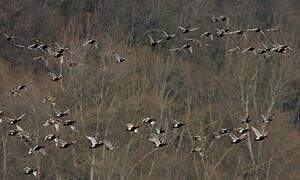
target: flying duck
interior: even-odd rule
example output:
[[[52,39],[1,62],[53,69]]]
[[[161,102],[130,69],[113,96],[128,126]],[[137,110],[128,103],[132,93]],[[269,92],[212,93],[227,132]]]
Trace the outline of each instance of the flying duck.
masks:
[[[229,133],[230,138],[232,139],[231,143],[233,144],[237,144],[243,141],[245,138],[247,134],[243,134],[239,137],[238,137],[231,133]]]
[[[69,113],[71,109],[67,109],[62,112],[55,107],[53,107],[53,109],[56,115],[55,116],[59,118],[63,117],[69,114]]]
[[[217,37],[223,37],[223,36],[228,34],[229,29],[222,29],[216,28],[216,33]]]
[[[95,47],[95,48],[99,48],[98,47],[96,40],[92,39],[91,39],[87,41],[83,44],[83,48],[84,47],[88,45],[91,45]]]
[[[151,138],[150,136],[149,141],[153,142],[154,143],[156,148],[163,147],[167,145],[168,144],[163,141],[165,141],[163,137],[160,138],[156,135],[158,134],[151,134]]]
[[[257,141],[261,141],[268,137],[268,133],[262,133],[257,129],[253,127],[252,128],[253,132],[254,131],[256,138],[253,140]]]
[[[127,126],[126,130],[131,132],[131,131],[135,133],[139,132],[138,131],[139,126],[136,126],[131,123],[127,123],[126,126]]]
[[[185,124],[178,121],[174,119],[171,119],[171,121],[173,125],[172,127],[175,128],[180,128],[184,126]]]
[[[210,37],[211,41],[213,41],[213,33],[211,32],[205,32],[201,34],[200,37]]]
[[[38,170],[33,168],[26,166],[28,167],[23,168],[24,170],[24,174],[29,175],[34,174],[32,175],[37,176],[38,171],[36,171]]]
[[[16,88],[11,91],[9,95],[9,96],[13,95],[11,96],[15,96],[21,93],[21,91],[23,91],[24,90],[29,97],[29,94],[27,90],[27,86],[22,84],[23,85],[20,85]]]
[[[50,48],[47,44],[43,43],[39,45],[38,48],[39,49],[42,51],[48,51],[49,53],[49,48]]]
[[[114,57],[115,55],[116,61],[117,63],[121,63],[125,61],[127,59],[125,57],[121,57],[118,53],[114,52],[113,51]]]
[[[266,29],[267,32],[278,32],[280,30],[277,28],[269,28],[271,29]]]
[[[49,74],[51,77],[52,81],[56,81],[55,82],[61,79],[62,77],[62,73],[61,73],[58,75],[55,74],[51,72],[49,72]]]
[[[188,44],[185,44],[181,46],[181,49],[185,51],[183,52],[185,52],[188,53],[184,50],[188,49],[186,50],[189,50],[190,53],[193,54],[193,50],[192,46]]]
[[[248,117],[242,118],[241,123],[244,124],[248,124],[252,121],[251,120],[249,115],[246,116]]]
[[[30,154],[34,152],[42,153],[45,157],[46,156],[46,152],[44,148],[44,146],[37,145],[35,146],[32,148],[31,147],[28,153]]]
[[[251,130],[248,128],[240,127],[238,128],[237,129],[237,133],[242,134],[244,134],[248,132],[249,131]]]
[[[33,50],[34,51],[38,50],[39,46],[39,44],[34,43],[32,44],[27,47],[29,50]]]
[[[154,125],[156,121],[156,119],[148,117],[146,117],[142,119],[142,123],[147,124],[149,124]]]
[[[182,33],[186,33],[194,31],[200,29],[198,27],[194,28],[193,29],[190,25],[185,27],[180,26],[176,26],[181,30]]]
[[[195,152],[200,153],[198,154],[202,157],[200,158],[204,158],[204,151],[201,147],[197,146],[195,147],[193,147],[191,151],[191,153],[197,153]]]
[[[209,44],[204,44],[199,41],[200,40],[187,38],[185,40],[189,41],[193,43],[197,46],[199,47],[208,46],[212,46]]]
[[[229,133],[231,130],[226,128],[223,128],[219,130],[219,132],[221,135],[225,135]]]
[[[104,141],[103,142],[106,148],[106,150],[114,150],[114,149],[119,147],[120,146],[116,143],[112,144],[110,141],[106,140]]]
[[[229,53],[230,53],[240,50],[240,47],[237,46],[237,47],[229,49],[228,52]]]
[[[99,147],[105,144],[104,143],[102,140],[96,140],[96,138],[89,136],[85,137],[90,140],[92,144],[93,145],[89,146],[89,148],[94,149]]]
[[[51,141],[56,139],[57,137],[57,136],[53,134],[49,134],[45,136],[45,141]]]
[[[208,13],[208,14],[210,18],[210,22],[215,23],[216,23],[220,20],[214,16],[209,10]]]
[[[10,41],[16,38],[16,37],[12,35],[8,35],[8,34],[2,32],[2,34],[4,37],[6,41]]]
[[[26,115],[24,112],[23,114],[16,118],[8,118],[8,123],[11,125],[15,125],[16,124],[26,116]]]
[[[169,40],[176,36],[176,34],[168,34],[166,31],[162,30],[162,31],[165,36],[165,40]]]
[[[233,34],[242,35],[246,38],[244,39],[247,39],[247,37],[243,30],[235,30],[237,31],[228,32],[228,34]]]
[[[164,39],[156,40],[158,41],[154,40],[154,38],[150,35],[148,35],[150,42],[150,46],[153,47],[154,47],[162,41]]]
[[[161,126],[157,126],[153,125],[154,132],[157,134],[161,134],[165,133],[166,130],[162,127]]]
[[[56,145],[60,144],[59,148],[61,149],[65,149],[77,143],[77,141],[67,142],[59,138],[55,138],[54,141],[58,144]]]
[[[261,114],[261,118],[263,123],[267,123],[273,121],[273,118],[274,114],[268,115],[270,114]]]
[[[243,54],[248,51],[249,52],[251,52],[255,54],[256,56],[256,51],[255,53],[256,48],[255,48],[251,46],[246,48],[241,52]]]
[[[61,46],[57,43],[56,44],[58,48],[58,50],[56,52],[60,54],[64,53],[65,51],[69,51],[70,49],[69,48],[65,48]]]
[[[261,33],[264,37],[265,35],[265,33],[259,28],[250,28],[252,29],[248,29],[245,31],[252,32]]]
[[[43,125],[45,127],[52,125],[54,125],[55,128],[58,133],[59,129],[59,119],[55,118],[50,118],[50,119],[46,121]]]

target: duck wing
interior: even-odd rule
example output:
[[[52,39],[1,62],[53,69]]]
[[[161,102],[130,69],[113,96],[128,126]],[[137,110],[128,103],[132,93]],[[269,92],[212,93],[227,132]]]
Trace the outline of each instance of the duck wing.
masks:
[[[256,136],[257,137],[263,136],[262,135],[259,131],[259,130],[252,126],[252,130],[253,130]]]
[[[90,140],[92,144],[93,145],[97,144],[97,141],[94,137],[88,136],[85,137]]]
[[[238,139],[234,134],[230,133],[229,134],[229,135],[233,141],[236,141]]]

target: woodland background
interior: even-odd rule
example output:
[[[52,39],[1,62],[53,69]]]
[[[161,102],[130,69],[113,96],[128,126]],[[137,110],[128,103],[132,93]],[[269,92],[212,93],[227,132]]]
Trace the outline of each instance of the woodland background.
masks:
[[[0,0],[0,31],[17,35],[17,41],[21,44],[30,44],[35,37],[52,46],[57,42],[66,47],[70,47],[72,51],[67,58],[85,64],[72,68],[67,66],[63,68],[63,78],[60,83],[52,82],[43,63],[31,60],[39,53],[11,48],[4,39],[0,39],[0,108],[14,117],[26,111],[28,117],[20,124],[28,131],[37,135],[40,143],[46,144],[43,139],[45,135],[55,131],[41,126],[53,112],[47,105],[42,103],[43,97],[47,95],[57,96],[59,108],[72,108],[70,118],[77,121],[76,127],[81,134],[102,137],[107,137],[119,143],[120,148],[114,151],[106,151],[101,148],[91,152],[86,140],[67,130],[59,134],[67,139],[78,139],[84,143],[62,151],[49,146],[47,157],[37,157],[27,154],[28,148],[15,138],[9,137],[7,125],[0,124],[0,171],[1,179],[32,179],[32,176],[25,176],[22,168],[27,165],[37,167],[41,173],[38,179],[248,179],[300,179],[299,131],[300,117],[300,63],[299,59],[300,35],[300,0],[213,0],[209,1],[199,0],[18,0]],[[168,51],[182,43],[183,35],[178,32],[177,25],[183,25],[190,22],[200,29],[186,36],[198,39],[203,32],[213,30],[216,25],[210,23],[207,14],[208,10],[217,15],[223,15],[230,18],[229,26],[231,30],[255,27],[267,28],[278,27],[281,32],[268,34],[268,39],[254,34],[249,35],[247,40],[242,37],[225,38],[215,38],[211,47],[195,49],[192,57],[174,54]],[[251,115],[253,126],[260,127],[259,114],[267,112],[275,113],[275,120],[265,129],[271,136],[261,143],[251,142],[253,153],[251,158],[248,142],[234,146],[226,138],[214,141],[210,138],[206,153],[206,161],[189,152],[196,143],[189,137],[196,134],[209,135],[209,129],[216,130],[227,127],[238,127],[241,121],[238,116]],[[188,123],[187,127],[171,133],[175,138],[173,144],[163,149],[153,150],[153,144],[147,140],[149,133],[147,128],[143,128],[139,134],[133,135],[125,131],[125,123],[132,122],[139,123],[144,116],[156,117],[161,125],[168,126],[170,117]],[[245,47],[251,46],[260,47],[262,42],[270,46],[275,42],[287,44],[293,48],[289,56],[272,56],[267,59],[261,56],[234,54],[226,54],[227,50],[236,46]],[[148,36],[150,32],[158,38],[162,29],[171,32],[177,32],[178,36],[170,42],[163,43],[152,50],[148,45]],[[27,84],[30,96],[8,98],[9,91],[21,84]],[[82,48],[82,44],[89,38],[98,40],[99,49]],[[115,64],[112,54],[112,50],[124,55],[128,58],[124,63]],[[57,72],[59,63],[50,58],[50,69]],[[208,39],[202,40],[211,43]]]

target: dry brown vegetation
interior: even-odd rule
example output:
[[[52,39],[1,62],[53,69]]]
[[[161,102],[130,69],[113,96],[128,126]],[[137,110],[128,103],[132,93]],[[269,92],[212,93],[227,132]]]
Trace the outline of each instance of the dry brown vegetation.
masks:
[[[0,148],[0,179],[6,180],[17,179],[30,179],[34,176],[25,176],[23,170],[25,166],[36,167],[39,172],[37,179],[248,179],[300,179],[299,131],[300,117],[299,33],[300,25],[299,2],[295,0],[260,0],[230,1],[220,0],[204,1],[182,0],[82,0],[78,1],[68,0],[55,1],[49,0],[0,0],[0,31],[17,35],[17,43],[29,45],[34,37],[54,47],[56,42],[72,49],[64,58],[84,64],[73,67],[63,64],[63,78],[57,82],[52,82],[47,74],[49,70],[59,71],[60,65],[55,58],[48,57],[50,65],[47,70],[42,63],[31,60],[43,53],[17,49],[1,38],[0,43],[0,108],[9,117],[17,116],[24,112],[28,115],[19,125],[37,137],[36,144],[46,145],[47,156],[28,154],[29,147],[14,137],[8,136],[8,129],[13,128],[5,123],[0,124],[1,141]],[[217,15],[230,17],[229,28],[233,30],[244,28],[259,27],[263,29],[278,27],[281,31],[269,34],[265,37],[250,33],[247,39],[234,36],[214,39],[211,47],[194,49],[195,53],[191,56],[171,53],[169,49],[180,45],[184,37],[200,38],[202,32],[214,30],[217,25],[209,22],[207,14],[208,9]],[[41,102],[46,95],[57,96],[57,105],[60,109],[71,108],[71,113],[65,118],[76,120],[77,134],[63,127],[58,136],[68,140],[76,139],[80,142],[65,150],[56,148],[43,139],[48,133],[55,133],[54,129],[42,126],[47,119],[54,114],[50,106]],[[262,142],[255,142],[253,132],[248,133],[246,142],[235,145],[230,144],[230,138],[212,139],[210,130],[240,127],[240,117],[250,114],[253,127],[264,128],[270,136]],[[128,121],[139,124],[146,115],[158,119],[158,123],[167,129],[166,135],[170,145],[162,148],[154,148],[152,143],[148,140],[150,129],[140,123],[141,128],[138,134],[127,133],[125,125]],[[290,45],[293,49],[288,56],[273,54],[270,58],[240,53],[226,54],[227,50],[236,46],[245,47],[252,46],[261,48],[261,42],[270,45],[276,42]],[[107,152],[103,147],[91,151],[86,135],[106,138],[118,143],[120,148]],[[148,46],[148,33],[154,34],[157,38],[161,36],[160,29],[179,34],[175,39],[161,44],[153,49]],[[205,159],[190,153],[191,149],[201,144],[191,139],[193,135],[208,136],[208,142],[202,145],[205,151]],[[9,92],[20,84],[27,84],[30,96],[8,97]],[[176,27],[191,22],[200,29],[187,35],[181,35]],[[261,113],[275,113],[274,122],[265,125],[260,122]],[[99,49],[82,48],[82,44],[89,38],[98,40]],[[172,117],[188,124],[181,129],[172,129],[169,124]],[[128,58],[124,63],[116,64],[112,55],[113,51],[124,55]],[[210,43],[209,39],[202,39]]]

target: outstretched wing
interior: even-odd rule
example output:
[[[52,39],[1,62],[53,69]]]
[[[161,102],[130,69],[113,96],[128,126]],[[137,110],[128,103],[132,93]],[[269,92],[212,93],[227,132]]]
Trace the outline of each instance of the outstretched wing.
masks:
[[[42,148],[38,151],[41,152],[45,157],[47,154],[44,148]]]
[[[26,114],[24,112],[22,115],[17,118],[17,120],[20,120],[26,116]]]
[[[16,125],[17,130],[21,132],[22,132],[25,130],[22,128],[18,125]]]
[[[193,48],[191,47],[189,47],[189,50],[192,55],[193,53]]]
[[[185,28],[181,26],[177,26],[178,28],[184,31],[185,30],[187,30]]]
[[[229,134],[229,135],[233,141],[236,141],[238,139],[234,134],[230,133]]]
[[[64,114],[70,113],[68,112],[71,111],[71,109],[67,109],[64,111]]]
[[[106,140],[107,141],[103,141],[103,142],[107,148],[111,150],[112,149],[114,149],[114,147],[111,142]]]
[[[121,58],[120,55],[117,53],[115,52],[113,53],[115,57],[117,60],[118,62]]]
[[[151,43],[155,43],[155,42],[152,36],[150,35],[148,35],[149,39]]]
[[[90,140],[92,144],[97,144],[97,142],[95,138],[94,137],[86,136],[86,138]]]
[[[258,137],[262,136],[260,132],[259,132],[257,128],[256,130],[256,128],[252,126],[252,130],[253,130],[256,136],[257,137]]]
[[[2,32],[2,35],[6,37],[4,38],[9,38],[9,35],[5,33]]]
[[[83,47],[84,47],[90,43],[90,40],[86,41],[83,45]]]
[[[55,73],[49,72],[49,73],[49,74],[53,80],[54,79],[58,77],[54,74]]]
[[[163,34],[168,37],[169,37],[169,35],[166,31],[162,30]]]
[[[239,138],[240,140],[241,138],[241,140],[245,138],[247,134],[242,134]]]
[[[60,138],[56,138],[56,141],[62,145],[67,143],[67,142]]]
[[[190,31],[194,31],[200,29],[198,27],[196,28],[191,28]]]
[[[57,114],[61,114],[61,110],[60,112],[56,107],[54,107],[52,108],[55,113]]]
[[[154,137],[150,137],[152,138],[148,138],[150,139],[148,140],[154,143],[155,143],[156,147],[157,146],[162,142],[160,140]]]

